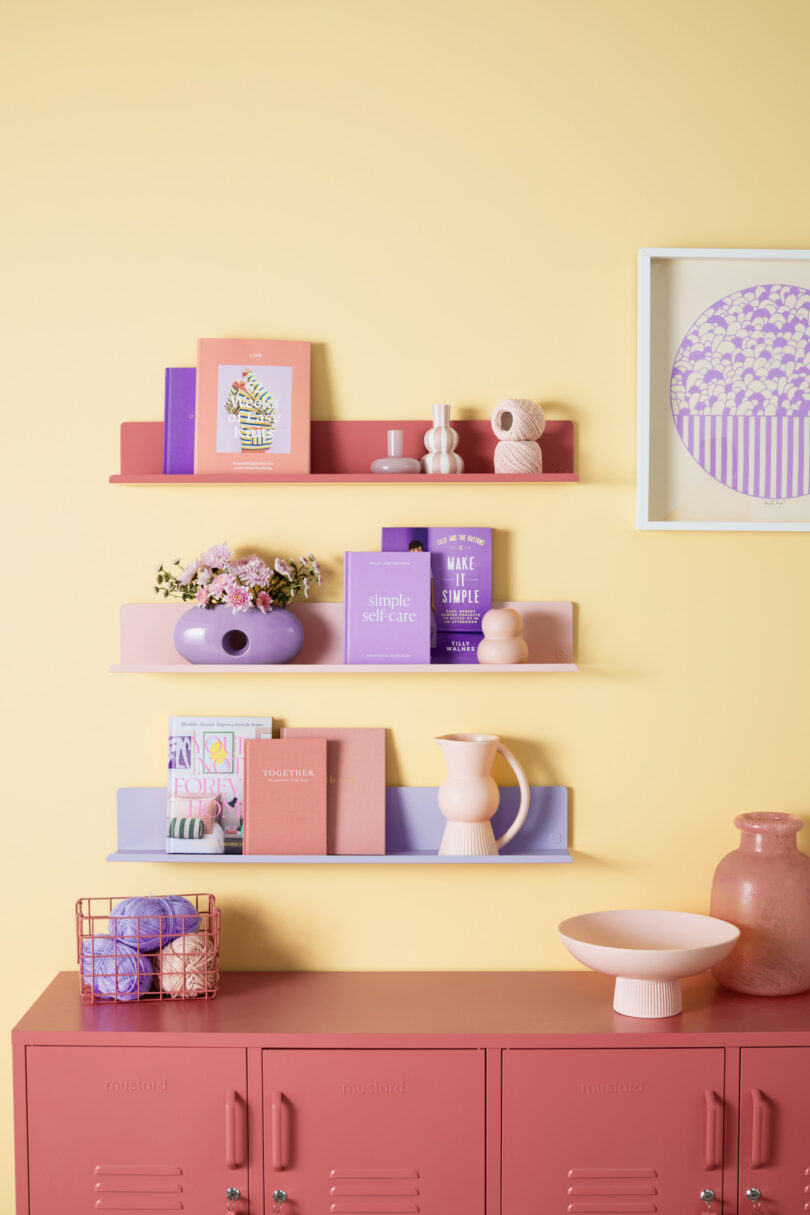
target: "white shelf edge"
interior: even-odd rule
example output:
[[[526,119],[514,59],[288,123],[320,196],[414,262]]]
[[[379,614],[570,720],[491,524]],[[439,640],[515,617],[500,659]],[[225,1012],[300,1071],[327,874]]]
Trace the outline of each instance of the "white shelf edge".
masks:
[[[577,672],[577,664],[480,664],[476,663],[440,664],[268,664],[202,664],[178,663],[140,665],[114,664],[109,667],[110,673],[167,673],[204,674],[225,673],[229,674],[246,673],[280,674],[284,673],[341,674],[388,673],[531,673]]]

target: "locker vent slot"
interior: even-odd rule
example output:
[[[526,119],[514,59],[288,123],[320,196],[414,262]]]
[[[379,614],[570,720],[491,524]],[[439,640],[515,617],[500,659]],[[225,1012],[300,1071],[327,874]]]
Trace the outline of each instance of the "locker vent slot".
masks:
[[[651,1181],[657,1179],[657,1172],[651,1169],[635,1168],[575,1168],[568,1171],[569,1181],[574,1182],[568,1188],[569,1203],[566,1208],[570,1215],[654,1215],[658,1210],[657,1203],[653,1200],[657,1195],[657,1188]]]
[[[330,1215],[419,1215],[422,1208],[416,1200],[420,1194],[420,1188],[416,1183],[420,1175],[416,1169],[352,1169],[340,1168],[331,1170],[330,1202],[329,1209]]]
[[[178,1179],[182,1174],[182,1169],[176,1166],[113,1165],[97,1165],[94,1169],[94,1210],[105,1212],[125,1212],[129,1215],[138,1212],[176,1212],[185,1210],[183,1201],[179,1197],[183,1192],[183,1185]]]

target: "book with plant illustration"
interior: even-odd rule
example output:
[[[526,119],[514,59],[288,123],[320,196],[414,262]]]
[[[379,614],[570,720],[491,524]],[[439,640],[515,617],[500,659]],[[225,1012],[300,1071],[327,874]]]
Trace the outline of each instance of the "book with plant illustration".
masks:
[[[220,823],[227,837],[241,839],[244,799],[245,743],[248,739],[272,737],[273,718],[269,717],[243,718],[195,717],[171,716],[169,720],[168,763],[168,796],[172,798],[203,799],[219,799],[221,810]],[[228,851],[238,850],[232,846]]]
[[[304,473],[309,472],[310,448],[309,393],[310,379],[310,346],[308,342],[259,339],[201,339],[198,344],[194,472],[243,474]]]

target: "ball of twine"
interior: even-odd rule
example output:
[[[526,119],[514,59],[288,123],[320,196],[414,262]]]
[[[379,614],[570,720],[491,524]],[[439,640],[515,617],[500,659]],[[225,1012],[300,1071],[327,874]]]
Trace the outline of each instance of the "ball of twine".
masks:
[[[192,904],[182,896],[171,895],[164,897],[133,897],[122,900],[112,909],[108,927],[110,935],[126,943],[142,953],[154,952],[185,932],[192,932],[199,927],[200,918]]]
[[[154,976],[152,961],[122,941],[106,936],[91,936],[82,941],[81,975],[84,981],[98,998],[125,1002],[136,1000],[151,989]]]
[[[542,455],[539,443],[532,441],[501,441],[496,444],[494,452],[494,469],[496,474],[538,474],[542,472]]]
[[[539,439],[545,430],[546,421],[542,408],[533,401],[526,399],[507,399],[500,402],[493,413],[491,421],[492,430],[499,440],[510,441],[527,441]]]
[[[189,998],[215,990],[217,978],[217,961],[214,943],[211,937],[203,933],[192,933],[177,938],[165,947],[157,957],[158,978],[162,990],[173,998]]]

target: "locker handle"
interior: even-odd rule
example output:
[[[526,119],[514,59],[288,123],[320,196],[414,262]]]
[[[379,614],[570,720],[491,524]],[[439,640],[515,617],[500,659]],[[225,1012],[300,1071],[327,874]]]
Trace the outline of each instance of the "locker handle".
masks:
[[[767,1163],[767,1109],[766,1100],[761,1090],[757,1089],[751,1089],[752,1105],[751,1168],[761,1168]]]
[[[722,1116],[723,1108],[721,1100],[713,1090],[706,1090],[704,1094],[706,1105],[705,1169],[715,1169],[722,1166],[723,1149],[722,1136]]]
[[[273,1091],[271,1098],[271,1142],[272,1168],[276,1171],[283,1171],[285,1167],[285,1160],[283,1136],[283,1122],[284,1096],[281,1091]]]
[[[228,1090],[226,1094],[225,1107],[225,1146],[226,1168],[235,1169],[241,1165],[244,1153],[245,1135],[244,1113],[237,1094],[235,1090]]]

